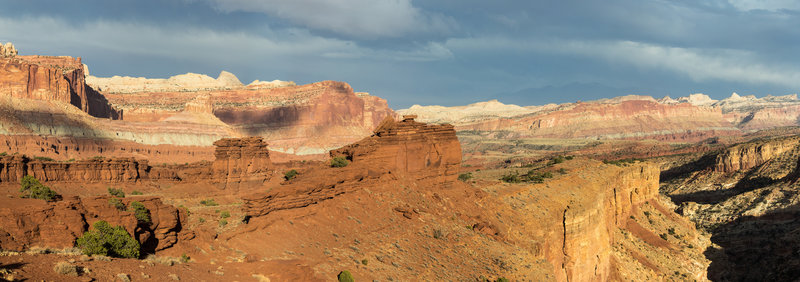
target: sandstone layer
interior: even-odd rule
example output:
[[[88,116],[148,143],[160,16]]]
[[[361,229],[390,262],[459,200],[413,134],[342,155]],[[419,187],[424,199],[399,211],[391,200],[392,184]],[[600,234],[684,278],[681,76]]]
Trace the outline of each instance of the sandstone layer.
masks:
[[[132,201],[141,202],[150,212],[151,223],[139,223],[132,212],[119,210],[109,204],[108,196],[83,198],[70,198],[55,202],[46,202],[42,200],[26,199],[12,199],[0,198],[1,203],[0,211],[0,250],[22,250],[35,246],[46,248],[69,248],[74,246],[74,242],[95,222],[103,220],[115,225],[122,226],[143,245],[146,251],[152,252],[167,248],[175,244],[182,238],[192,237],[182,228],[187,216],[177,208],[163,204],[159,198],[145,197],[123,198],[123,202],[126,206]]]
[[[331,157],[344,157],[352,163],[342,168],[320,167],[307,171],[300,171],[301,174],[312,173],[317,174],[310,178],[303,177],[286,185],[271,190],[265,194],[255,194],[244,198],[244,205],[248,216],[262,216],[278,210],[299,208],[314,204],[341,194],[373,185],[381,179],[401,179],[431,186],[447,186],[456,181],[461,161],[461,152],[459,142],[451,125],[428,125],[414,121],[412,117],[407,116],[401,122],[388,117],[378,127],[373,135],[355,143],[330,152]]]
[[[215,156],[215,160],[212,164],[212,180],[220,184],[223,189],[233,185],[243,185],[248,186],[259,185],[270,179],[274,170],[267,147],[268,144],[263,142],[262,138],[258,137],[251,137],[242,139],[228,138],[222,139],[213,143],[216,147]]]

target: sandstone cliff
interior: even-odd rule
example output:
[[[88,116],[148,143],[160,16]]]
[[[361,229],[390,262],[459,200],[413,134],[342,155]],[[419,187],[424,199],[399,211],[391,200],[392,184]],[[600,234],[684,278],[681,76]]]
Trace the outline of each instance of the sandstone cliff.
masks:
[[[212,172],[212,180],[219,185],[222,189],[234,187],[234,189],[240,185],[249,186],[258,186],[271,178],[274,168],[271,162],[267,145],[260,137],[251,137],[242,139],[226,138],[215,142],[216,149],[215,154],[215,160],[211,166]]]
[[[796,149],[800,142],[800,138],[796,137],[780,138],[774,140],[766,140],[751,142],[733,146],[716,156],[716,161],[715,172],[729,173],[739,171],[745,171],[760,165],[769,160],[777,157],[785,152]]]
[[[351,163],[344,168],[332,168],[325,165],[308,170],[301,170],[299,179],[265,193],[254,194],[243,198],[246,213],[250,216],[263,216],[275,211],[305,207],[334,197],[341,194],[375,185],[381,180],[385,181],[403,180],[436,187],[446,187],[456,180],[461,161],[460,145],[451,125],[428,125],[414,121],[413,117],[407,116],[401,122],[388,118],[378,126],[373,135],[355,143],[330,152],[331,157],[345,156]]]
[[[42,181],[75,182],[134,182],[141,179],[147,179],[149,167],[146,161],[125,158],[113,159],[100,158],[68,162],[64,162],[34,159],[19,155],[0,157],[0,182],[19,182],[24,175],[31,175]]]
[[[190,238],[192,235],[183,229],[187,215],[174,207],[163,204],[159,198],[143,197],[122,198],[123,203],[127,205],[132,201],[139,201],[150,210],[152,224],[138,223],[132,212],[118,210],[109,204],[107,196],[83,198],[70,198],[51,203],[32,199],[16,199],[0,198],[0,245],[0,249],[9,250],[24,250],[34,246],[50,248],[69,248],[74,246],[74,242],[96,221],[104,220],[114,225],[121,225],[142,244],[144,251],[151,252],[168,248],[182,239]]]
[[[417,180],[434,179],[438,183],[445,183],[455,181],[461,164],[461,148],[452,125],[429,125],[413,121],[416,116],[406,115],[399,123],[389,116],[376,129],[373,135],[353,144],[331,151],[331,157],[343,156],[354,163],[369,163],[371,167],[384,169],[396,174],[407,175]]]
[[[174,91],[191,92],[205,90],[218,90],[242,88],[243,84],[239,81],[237,77],[231,73],[223,70],[216,79],[203,74],[189,73],[175,76],[165,79],[150,79],[142,77],[124,77],[116,76],[109,78],[105,78],[90,76],[86,77],[87,83],[93,87],[105,93],[126,93],[149,92],[167,92]]]

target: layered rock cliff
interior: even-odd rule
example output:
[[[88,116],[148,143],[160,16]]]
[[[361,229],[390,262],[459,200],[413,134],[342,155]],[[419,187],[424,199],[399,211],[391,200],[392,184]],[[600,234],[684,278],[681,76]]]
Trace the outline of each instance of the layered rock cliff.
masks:
[[[433,179],[437,183],[445,183],[455,181],[460,167],[461,159],[461,148],[452,125],[447,124],[443,125],[430,125],[413,121],[416,116],[407,115],[399,122],[388,116],[377,128],[373,135],[353,144],[331,151],[330,157],[342,156],[354,163],[369,163],[371,167],[380,168],[396,174],[407,175],[417,180]]]
[[[29,158],[21,155],[0,157],[0,182],[18,182],[26,175],[31,175],[42,181],[73,182],[134,182],[141,179],[147,179],[149,168],[147,161],[124,158],[113,159],[99,158],[69,162],[63,162]]]
[[[36,56],[13,56],[0,59],[0,96],[47,101],[56,101],[73,105],[82,111],[100,117],[117,117],[121,115],[103,99],[101,95],[86,87],[81,58]]]
[[[373,135],[355,143],[330,152],[331,157],[346,157],[351,163],[345,167],[335,168],[324,166],[306,170],[301,170],[299,179],[265,193],[258,193],[243,198],[246,213],[250,216],[263,216],[275,211],[305,207],[345,193],[375,185],[380,181],[409,181],[422,185],[437,187],[446,187],[456,180],[461,161],[460,145],[451,125],[431,125],[415,122],[410,115],[399,121],[388,118],[378,126]]]
[[[241,139],[231,138],[227,138],[216,141],[215,161],[211,164],[212,175],[211,179],[223,189],[241,185],[250,186],[258,186],[271,178],[274,168],[271,162],[267,145],[260,137],[250,137]]]
[[[74,246],[74,242],[95,222],[103,220],[115,225],[120,225],[142,244],[144,250],[150,252],[164,249],[172,246],[182,239],[191,238],[192,234],[184,229],[186,214],[172,206],[164,204],[159,198],[147,197],[132,197],[120,199],[126,206],[133,201],[141,202],[150,212],[151,223],[139,223],[131,211],[121,211],[110,205],[107,196],[80,198],[76,197],[54,202],[46,202],[41,200],[0,198],[0,250],[24,250],[31,247],[60,248],[69,248]]]
[[[736,145],[729,148],[716,156],[715,172],[730,173],[730,172],[743,171],[759,166],[769,160],[777,157],[785,152],[796,149],[800,142],[800,137],[792,137],[788,138],[780,138],[773,140],[763,140]]]

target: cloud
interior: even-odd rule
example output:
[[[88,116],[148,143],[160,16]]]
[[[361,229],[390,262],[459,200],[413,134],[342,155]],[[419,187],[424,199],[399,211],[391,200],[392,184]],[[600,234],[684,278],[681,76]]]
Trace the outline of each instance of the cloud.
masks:
[[[288,0],[266,1],[240,0],[212,0],[220,10],[229,12],[238,11],[263,13],[273,17],[284,19],[301,26],[315,30],[327,31],[355,38],[365,39],[386,38],[397,38],[414,33],[446,33],[454,27],[455,21],[442,15],[427,13],[413,6],[410,0]]]
[[[800,11],[800,2],[793,0],[729,0],[729,3],[737,9],[745,11],[756,10],[778,11],[779,10],[793,10]]]
[[[32,54],[30,50],[26,51],[25,46],[50,46],[59,53],[53,55],[81,55],[71,50],[85,50],[90,49],[114,52],[125,56],[136,55],[188,60],[201,60],[206,63],[228,64],[232,62],[243,64],[252,64],[254,59],[284,61],[291,58],[307,61],[325,59],[360,59],[394,61],[428,61],[445,59],[452,57],[452,53],[440,44],[430,43],[406,50],[382,49],[373,49],[364,47],[353,41],[331,38],[314,35],[303,29],[266,30],[261,35],[238,31],[229,32],[212,30],[204,28],[166,27],[144,24],[100,20],[76,26],[67,24],[63,20],[46,17],[36,17],[17,20],[0,17],[0,39],[14,42],[23,54]]]
[[[800,88],[800,70],[794,67],[764,64],[758,55],[750,51],[714,48],[686,48],[665,46],[631,41],[601,41],[551,39],[529,40],[513,40],[502,38],[470,38],[466,39],[451,39],[444,45],[457,53],[462,50],[493,50],[498,53],[504,50],[557,54],[571,56],[577,55],[606,61],[611,64],[622,64],[648,70],[664,70],[684,75],[697,82],[716,80],[731,82],[743,82],[751,84],[768,84]]]

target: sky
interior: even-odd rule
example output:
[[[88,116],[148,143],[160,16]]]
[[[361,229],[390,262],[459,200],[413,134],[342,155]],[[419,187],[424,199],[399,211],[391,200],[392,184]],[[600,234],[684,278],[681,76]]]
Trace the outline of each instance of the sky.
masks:
[[[222,69],[234,73],[245,84],[255,80],[290,80],[302,84],[326,80],[345,81],[358,90],[387,99],[391,108],[402,109],[415,104],[455,106],[493,99],[526,106],[592,100],[630,94],[679,97],[701,92],[719,100],[736,92],[742,95],[782,95],[798,93],[800,81],[800,1],[786,0],[613,0],[507,1],[453,0],[296,0],[274,1],[240,0],[94,0],[74,1],[52,0],[0,0],[0,42],[13,42],[22,55],[65,55],[83,58],[92,75],[104,77],[114,75],[159,78],[190,72],[217,76]]]

